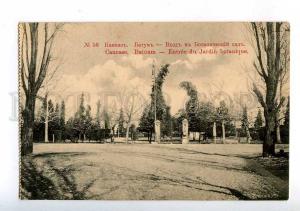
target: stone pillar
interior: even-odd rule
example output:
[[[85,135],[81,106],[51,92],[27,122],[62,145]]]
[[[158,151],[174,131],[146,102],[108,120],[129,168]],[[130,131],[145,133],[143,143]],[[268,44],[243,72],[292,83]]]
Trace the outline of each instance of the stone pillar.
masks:
[[[226,137],[225,134],[225,124],[223,120],[222,122],[222,140],[224,144],[225,142]]]
[[[155,122],[155,142],[159,144],[160,142],[160,132],[161,134],[160,127],[160,122],[161,121],[157,120]]]
[[[182,144],[187,144],[189,143],[189,139],[188,124],[188,120],[186,119],[185,118],[182,122],[182,133],[183,131],[182,138]]]
[[[213,125],[213,140],[216,145],[216,122],[214,122]]]

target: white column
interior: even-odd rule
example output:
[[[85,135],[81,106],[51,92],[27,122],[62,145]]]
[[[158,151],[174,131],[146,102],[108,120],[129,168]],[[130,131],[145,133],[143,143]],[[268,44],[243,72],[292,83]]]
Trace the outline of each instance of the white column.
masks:
[[[155,122],[155,142],[159,144],[160,142],[160,132],[161,134],[160,127],[160,122],[161,121],[157,120]]]
[[[214,122],[213,125],[213,140],[216,145],[216,122]]]
[[[188,124],[188,120],[186,119],[185,118],[182,122],[182,133],[183,131],[182,140],[182,144],[187,144],[189,143],[189,139]]]
[[[222,140],[224,144],[225,142],[225,137],[226,139],[225,132],[225,125],[223,120],[222,123]]]

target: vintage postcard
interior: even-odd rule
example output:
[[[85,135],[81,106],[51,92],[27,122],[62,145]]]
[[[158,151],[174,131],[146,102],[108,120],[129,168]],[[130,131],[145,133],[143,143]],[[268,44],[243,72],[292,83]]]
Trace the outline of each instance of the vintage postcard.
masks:
[[[81,23],[30,22],[19,24],[19,126],[20,148],[20,199],[77,200],[287,200],[289,189],[289,125],[290,25],[285,22],[115,22]]]

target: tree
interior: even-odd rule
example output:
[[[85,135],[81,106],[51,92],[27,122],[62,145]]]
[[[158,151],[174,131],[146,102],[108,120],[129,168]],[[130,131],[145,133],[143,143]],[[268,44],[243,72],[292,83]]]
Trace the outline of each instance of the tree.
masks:
[[[154,116],[152,112],[151,111],[151,107],[150,105],[146,105],[144,109],[140,118],[139,126],[139,130],[142,132],[147,132],[148,140],[150,144],[152,140],[152,134],[154,130]]]
[[[243,110],[241,121],[242,125],[241,124],[242,128],[242,134],[240,135],[245,135],[247,138],[248,143],[250,143],[251,139],[249,128],[249,123],[248,116],[247,107],[245,106],[244,105]]]
[[[97,123],[99,128],[101,128],[101,112],[100,111],[101,107],[100,100],[98,100],[96,104],[96,123]]]
[[[256,129],[260,129],[262,127],[263,123],[262,114],[260,109],[259,108],[254,124],[254,128]]]
[[[261,139],[261,130],[263,125],[263,121],[262,114],[261,110],[259,108],[254,124],[254,134],[255,138],[254,136],[253,138],[258,140]]]
[[[73,127],[77,132],[78,130],[78,138],[83,141],[86,139],[86,135],[87,131],[91,126],[92,121],[91,114],[91,108],[88,104],[87,107],[88,108],[85,108],[84,103],[84,94],[82,93],[80,97],[80,102],[79,107],[76,113],[75,114],[73,122]]]
[[[163,120],[164,124],[162,126],[162,134],[167,136],[170,137],[172,136],[172,117],[170,111],[170,106],[166,106],[166,111],[163,116]]]
[[[166,125],[166,119],[167,113],[167,106],[164,97],[163,98],[162,88],[164,81],[169,72],[169,64],[164,64],[166,65],[162,65],[158,73],[155,77],[155,83],[152,84],[151,93],[150,95],[151,101],[149,105],[145,106],[140,119],[140,130],[143,130],[148,132],[148,139],[151,144],[152,138],[152,133],[154,132],[155,110],[156,112],[156,118],[161,121],[161,125]],[[166,135],[164,130],[162,135]]]
[[[253,90],[259,102],[264,109],[265,125],[265,138],[263,144],[263,157],[275,155],[275,142],[274,137],[276,124],[276,117],[285,100],[284,96],[278,96],[278,89],[280,86],[280,80],[283,75],[285,67],[284,68],[283,44],[288,42],[288,38],[287,34],[289,30],[289,25],[281,22],[269,22],[265,23],[251,23],[251,30],[256,53],[256,59],[253,64],[256,73],[260,76],[262,84],[261,88],[258,83],[253,82]]]
[[[222,129],[222,137],[223,141],[225,141],[226,135],[226,126],[230,127],[232,126],[231,123],[232,119],[229,113],[229,110],[224,100],[220,101],[220,106],[216,109],[217,115],[216,113],[216,118],[217,122],[221,123]]]
[[[56,103],[55,107],[53,121],[54,119],[55,125],[55,129],[60,129],[60,108],[59,103]]]
[[[110,117],[107,111],[106,110],[105,108],[103,111],[104,124],[104,128],[106,129],[110,129]]]
[[[212,136],[212,130],[213,122],[217,121],[216,120],[216,110],[212,103],[208,102],[199,102],[198,116],[200,128],[200,131],[205,132],[206,135]]]
[[[282,128],[283,139],[284,143],[289,143],[289,125],[290,119],[289,121],[290,109],[290,100],[288,97],[288,100],[285,113],[284,118],[284,122]]]
[[[49,142],[49,133],[52,134],[52,138],[55,131],[62,130],[61,127],[61,121],[60,123],[61,114],[60,107],[58,103],[57,102],[55,108],[52,99],[48,100],[48,96],[46,93],[46,96],[42,98],[42,105],[40,109],[35,118],[36,123],[39,122],[39,124],[43,125],[44,130],[44,134],[39,134],[40,136],[43,135],[44,137],[44,141],[45,143]]]
[[[134,90],[132,91],[128,91],[122,96],[124,96],[126,100],[121,109],[121,112],[125,111],[124,112],[124,121],[126,126],[126,143],[128,143],[130,128],[133,123],[133,120],[140,115],[141,109],[144,105],[143,104],[144,99]],[[122,113],[120,113],[120,117],[122,117],[121,114],[123,115]]]
[[[127,114],[126,117],[127,115],[126,126],[126,143],[128,143],[129,133],[129,131],[132,119],[133,112],[135,101],[135,96],[132,96],[132,100],[129,106],[129,109],[126,111],[129,111],[125,114]]]
[[[61,131],[62,131],[62,138],[65,139],[64,132],[65,134],[65,104],[64,99],[61,103],[60,112],[60,120],[59,118],[60,123],[59,123]]]
[[[123,135],[124,125],[124,113],[122,107],[120,110],[120,113],[118,121],[118,134],[122,136]]]
[[[23,127],[21,137],[21,155],[31,154],[33,150],[33,130],[35,115],[35,108],[37,95],[43,83],[45,78],[49,72],[49,67],[53,57],[52,52],[55,38],[58,32],[62,26],[62,24],[54,24],[54,29],[50,30],[51,27],[46,23],[42,24],[36,23],[22,23],[19,28],[20,38],[20,68],[21,72],[20,77],[21,86],[25,96],[25,106],[22,112],[23,123]]]
[[[156,112],[157,120],[163,121],[163,116],[166,112],[166,108],[167,106],[164,98],[163,95],[162,89],[165,79],[169,72],[169,64],[166,64],[161,66],[160,70],[155,78],[155,82],[152,86],[151,99],[151,109],[154,115],[154,111],[156,107]],[[153,123],[154,125],[154,120]]]
[[[188,97],[189,95],[189,100],[187,101],[185,105],[185,109],[187,116],[187,117],[189,124],[189,131],[194,132],[200,132],[200,128],[198,116],[199,103],[198,98],[198,93],[195,86],[190,82],[188,81],[184,81],[180,83],[180,87],[186,90]]]

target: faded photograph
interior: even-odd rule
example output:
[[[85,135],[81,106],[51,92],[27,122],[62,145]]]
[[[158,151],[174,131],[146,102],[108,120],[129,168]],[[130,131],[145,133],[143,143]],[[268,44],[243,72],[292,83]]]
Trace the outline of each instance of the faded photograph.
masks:
[[[19,115],[20,171],[19,198],[31,200],[221,200],[287,200],[289,189],[289,149],[290,25],[285,22],[142,22],[56,23],[33,23],[19,23]]]

